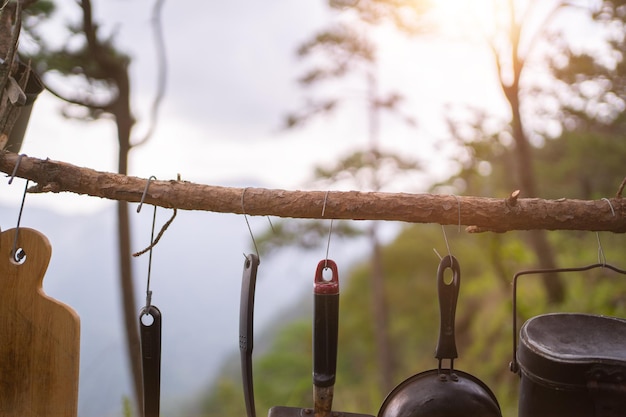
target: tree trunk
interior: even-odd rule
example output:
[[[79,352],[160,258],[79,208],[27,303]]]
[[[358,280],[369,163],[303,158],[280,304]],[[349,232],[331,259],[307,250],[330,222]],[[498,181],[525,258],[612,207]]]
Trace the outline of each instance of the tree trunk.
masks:
[[[138,410],[143,410],[143,393],[141,361],[137,319],[138,315],[137,307],[135,301],[135,292],[131,264],[131,245],[128,203],[124,201],[118,201],[117,206],[117,218],[119,269],[119,278],[123,310],[123,318],[125,333],[127,344],[127,355],[131,371],[131,379],[135,402],[136,406]],[[138,415],[144,414],[139,411]]]
[[[513,80],[507,85],[504,80],[503,73],[499,73],[501,87],[510,106],[512,133],[515,143],[516,173],[517,179],[524,196],[537,197],[537,189],[532,157],[532,148],[525,131],[520,109],[520,80],[525,61],[519,56],[519,47],[522,22],[517,21],[514,2],[509,0],[510,12],[510,32],[512,72]],[[528,241],[538,260],[539,268],[544,269],[552,269],[556,267],[555,257],[545,232],[540,230],[529,232]],[[550,303],[561,303],[564,298],[564,286],[559,277],[552,274],[543,274],[542,281]]]
[[[119,200],[117,207],[120,285],[122,298],[124,326],[127,340],[127,351],[131,372],[132,384],[138,416],[144,416],[143,397],[143,379],[141,355],[141,349],[138,326],[138,316],[139,312],[135,300],[135,292],[131,261],[131,233],[128,202]],[[118,85],[122,84],[118,101],[120,109],[115,112],[117,125],[119,146],[118,155],[118,174],[128,175],[128,161],[130,149],[130,138],[133,122],[128,103],[129,93],[128,83],[124,84],[118,81]]]
[[[394,367],[392,351],[389,334],[388,319],[388,312],[386,292],[385,288],[383,267],[380,244],[377,233],[377,226],[374,222],[369,229],[369,237],[372,250],[371,259],[371,289],[372,293],[371,297],[374,328],[374,334],[376,351],[379,373],[379,385],[383,393],[390,392],[394,385],[393,381]]]
[[[383,395],[388,392],[394,387],[393,378],[395,371],[394,367],[388,323],[388,309],[380,244],[377,233],[377,225],[375,221],[369,229],[369,238],[372,251],[371,258],[371,271],[372,311],[373,315],[375,344],[379,373],[379,386]],[[378,95],[378,79],[375,64],[372,62],[372,67],[367,75],[368,93],[368,123],[369,147],[371,154],[372,173],[369,186],[376,191],[380,191],[378,150],[380,133],[380,116],[381,110]]]

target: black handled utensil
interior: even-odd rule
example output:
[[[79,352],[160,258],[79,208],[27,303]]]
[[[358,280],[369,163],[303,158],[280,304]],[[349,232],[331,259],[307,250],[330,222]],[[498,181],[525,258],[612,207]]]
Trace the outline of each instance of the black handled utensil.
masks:
[[[244,398],[248,417],[256,417],[254,396],[252,364],[253,338],[254,300],[257,273],[259,262],[259,257],[253,254],[248,254],[245,259],[242,280],[240,307],[239,340]]]
[[[337,265],[333,260],[324,260],[318,263],[314,283],[314,307],[313,330],[313,388],[315,417],[326,417],[331,412],[333,399],[336,370],[338,333],[339,287]],[[322,273],[326,269],[330,269],[332,274],[330,280],[325,280]]]
[[[437,273],[437,280],[440,314],[440,325],[439,336],[435,356],[439,361],[439,366],[441,369],[441,363],[443,359],[449,359],[451,362],[451,369],[453,368],[452,363],[458,356],[455,337],[455,321],[456,309],[460,288],[460,267],[458,261],[452,256],[446,256],[441,261]],[[444,276],[444,271],[449,268],[453,274],[449,284]]]
[[[144,406],[144,417],[158,417],[160,410],[160,385],[161,363],[161,314],[158,308],[154,305],[150,305],[143,309],[139,318],[141,345],[143,376]]]
[[[269,410],[268,417],[303,417],[314,413],[316,417],[373,417],[372,415],[332,411],[332,405],[334,394],[334,387],[336,376],[336,368],[338,333],[339,286],[337,266],[334,261],[326,259],[319,262],[317,266],[314,283],[313,353],[313,389],[314,405],[313,409],[281,406],[274,406]],[[332,274],[329,280],[323,279],[323,272],[329,268]]]

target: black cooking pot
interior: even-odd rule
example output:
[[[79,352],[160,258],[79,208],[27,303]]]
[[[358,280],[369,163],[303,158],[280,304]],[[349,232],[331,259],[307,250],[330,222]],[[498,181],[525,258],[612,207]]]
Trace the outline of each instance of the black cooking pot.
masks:
[[[539,315],[528,319],[521,328],[519,334],[519,345],[517,339],[517,284],[520,277],[526,275],[549,273],[581,272],[600,267],[605,271],[611,270],[624,275],[626,271],[604,263],[600,263],[577,268],[563,268],[547,270],[530,270],[518,272],[513,278],[513,355],[510,369],[520,376],[518,417],[626,417],[626,319],[592,314],[574,313],[551,313]]]
[[[454,327],[456,306],[460,287],[460,270],[458,262],[455,257],[450,255],[443,258],[438,267],[437,276],[439,303],[441,316],[439,338],[435,356],[439,361],[438,368],[423,372],[408,378],[391,391],[382,404],[377,417],[501,417],[500,407],[494,393],[481,381],[468,373],[453,369],[454,359],[458,357],[456,348]],[[444,272],[449,267],[453,273],[452,281],[447,283],[444,278]],[[442,369],[442,359],[450,359],[450,368]]]

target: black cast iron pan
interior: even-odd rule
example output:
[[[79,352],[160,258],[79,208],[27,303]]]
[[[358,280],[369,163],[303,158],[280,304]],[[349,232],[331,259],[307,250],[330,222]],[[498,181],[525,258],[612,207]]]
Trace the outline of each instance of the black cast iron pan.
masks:
[[[382,405],[377,417],[501,417],[500,407],[494,394],[482,381],[470,374],[454,369],[454,360],[458,357],[455,340],[455,315],[460,285],[460,269],[457,259],[449,255],[441,260],[437,273],[438,296],[441,316],[439,338],[435,356],[439,361],[438,368],[419,373],[405,380],[390,392]],[[453,271],[453,277],[448,284],[445,279],[444,272],[448,267]],[[441,367],[443,359],[449,359],[450,367],[445,369]]]

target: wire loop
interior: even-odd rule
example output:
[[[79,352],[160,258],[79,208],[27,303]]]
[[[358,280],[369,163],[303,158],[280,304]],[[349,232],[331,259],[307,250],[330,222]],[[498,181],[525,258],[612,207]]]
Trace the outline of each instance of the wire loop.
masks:
[[[248,187],[247,187],[243,189],[241,197],[241,201],[242,213],[244,216],[245,221],[255,249],[256,254],[260,261],[260,256],[257,244],[254,236],[246,213],[244,201],[245,193]]]
[[[24,154],[20,154],[17,158],[16,163],[8,181],[9,186],[12,183],[16,175],[21,162],[23,157],[27,155]]]
[[[25,251],[21,248],[17,249],[18,238],[21,220],[22,215],[25,203],[25,200],[29,184],[29,180],[27,178],[25,185],[19,211],[15,233],[13,245],[11,253],[14,261],[18,263],[21,263],[26,255]]]

